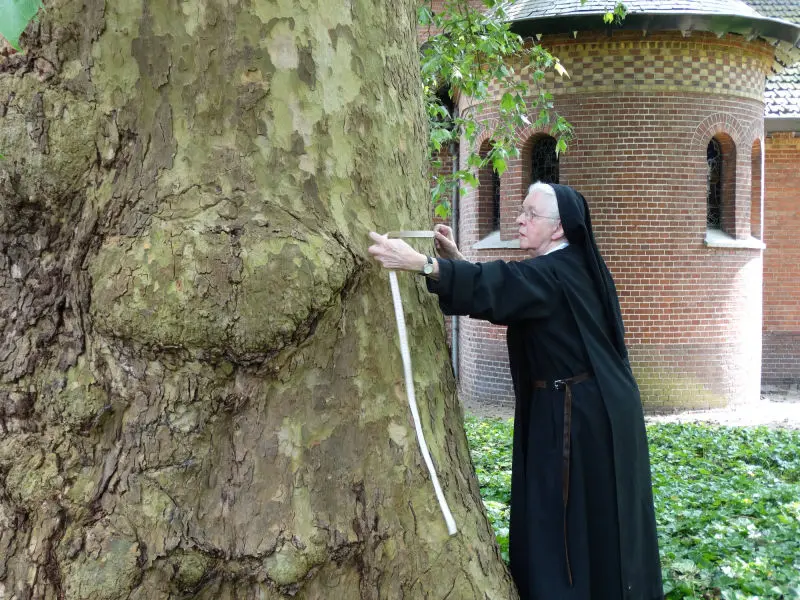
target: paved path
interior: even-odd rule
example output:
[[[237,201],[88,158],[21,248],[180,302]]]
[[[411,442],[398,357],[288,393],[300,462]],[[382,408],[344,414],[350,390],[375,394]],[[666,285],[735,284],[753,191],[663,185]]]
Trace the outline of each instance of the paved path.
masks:
[[[651,416],[645,419],[649,422],[704,422],[735,426],[763,426],[796,429],[800,429],[800,401],[793,402],[777,401],[772,400],[767,397],[763,397],[760,401],[745,405],[724,409],[718,409],[703,411],[689,411],[668,415]]]
[[[695,411],[686,411],[672,414],[646,417],[648,422],[704,422],[735,426],[763,426],[800,429],[800,386],[793,384],[786,386],[777,386],[765,387],[758,402],[718,409]],[[465,413],[483,418],[513,418],[513,407],[504,405],[488,406],[464,405]]]

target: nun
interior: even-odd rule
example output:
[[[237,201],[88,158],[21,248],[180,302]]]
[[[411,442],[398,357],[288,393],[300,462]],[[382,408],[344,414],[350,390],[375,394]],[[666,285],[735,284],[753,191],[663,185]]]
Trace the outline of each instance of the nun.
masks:
[[[372,233],[369,252],[385,268],[424,274],[429,292],[436,294],[445,315],[464,315],[507,326],[507,344],[516,402],[514,428],[510,524],[510,570],[523,600],[654,600],[663,598],[647,439],[639,390],[629,364],[618,297],[613,279],[597,247],[585,198],[571,187],[537,182],[528,188],[518,219],[520,247],[531,256],[527,260],[472,263],[463,259],[447,226],[438,225],[435,230],[436,258],[420,254],[403,241]]]

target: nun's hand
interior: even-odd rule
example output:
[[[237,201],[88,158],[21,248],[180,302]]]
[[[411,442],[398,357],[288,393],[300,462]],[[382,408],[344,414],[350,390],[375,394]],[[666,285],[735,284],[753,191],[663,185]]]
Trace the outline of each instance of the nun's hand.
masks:
[[[385,235],[381,235],[371,231],[369,235],[374,243],[368,248],[368,252],[384,267],[391,270],[400,270],[420,272],[427,261],[427,257],[411,248],[406,242],[400,239],[390,239]]]
[[[442,258],[464,260],[464,256],[460,252],[457,247],[453,238],[453,234],[452,230],[448,225],[438,224],[434,228],[434,244],[437,255]]]

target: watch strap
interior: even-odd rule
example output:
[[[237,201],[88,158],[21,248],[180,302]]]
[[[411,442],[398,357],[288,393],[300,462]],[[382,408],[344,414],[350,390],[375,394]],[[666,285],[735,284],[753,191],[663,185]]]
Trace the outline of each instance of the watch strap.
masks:
[[[422,273],[425,275],[430,275],[433,271],[433,258],[429,255],[426,256],[427,261],[425,265],[424,264],[423,269]]]

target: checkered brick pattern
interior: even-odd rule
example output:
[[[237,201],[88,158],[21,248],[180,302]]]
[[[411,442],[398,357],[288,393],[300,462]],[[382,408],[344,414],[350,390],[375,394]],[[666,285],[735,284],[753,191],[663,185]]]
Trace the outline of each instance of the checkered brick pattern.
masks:
[[[643,37],[641,33],[616,34],[612,40],[595,33],[581,33],[573,40],[567,41],[562,37],[544,37],[541,42],[558,58],[570,76],[562,77],[551,70],[546,75],[543,85],[556,94],[573,94],[598,93],[626,90],[700,93],[734,95],[762,101],[765,77],[770,70],[773,59],[773,49],[762,41],[747,42],[737,37],[719,39],[712,35],[696,33],[685,39],[680,33],[655,34]],[[523,69],[523,64],[515,64],[516,79],[533,87],[533,69]],[[496,85],[489,89],[497,99],[504,91]]]

